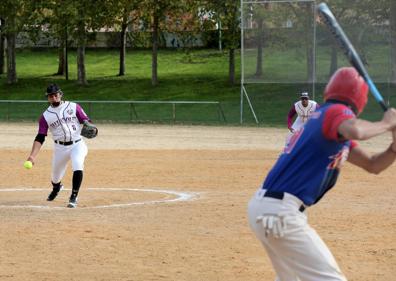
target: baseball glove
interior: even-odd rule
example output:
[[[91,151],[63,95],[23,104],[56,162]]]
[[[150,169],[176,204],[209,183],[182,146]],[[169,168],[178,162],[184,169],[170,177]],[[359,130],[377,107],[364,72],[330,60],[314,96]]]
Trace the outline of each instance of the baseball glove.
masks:
[[[83,124],[83,126],[81,131],[81,135],[89,139],[96,137],[98,133],[98,131],[97,127],[86,120],[85,120]]]

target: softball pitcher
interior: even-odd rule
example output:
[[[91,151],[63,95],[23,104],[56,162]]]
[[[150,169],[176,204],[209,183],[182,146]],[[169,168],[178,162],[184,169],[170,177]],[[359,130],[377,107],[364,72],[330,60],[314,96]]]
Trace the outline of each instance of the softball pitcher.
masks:
[[[34,164],[37,156],[47,135],[48,129],[51,132],[54,143],[54,150],[52,162],[52,173],[51,180],[53,188],[47,199],[49,201],[53,201],[64,186],[61,182],[66,170],[68,161],[71,161],[73,171],[72,184],[72,190],[68,205],[69,208],[76,208],[78,193],[82,182],[85,158],[88,152],[87,147],[81,135],[90,138],[96,137],[98,130],[94,125],[90,123],[90,119],[79,104],[62,100],[63,94],[60,88],[56,84],[52,84],[47,87],[46,96],[50,105],[44,113],[40,116],[38,133],[34,140],[31,152],[27,160]]]
[[[389,167],[396,160],[396,111],[393,107],[385,112],[381,121],[377,122],[371,122],[356,118],[366,106],[368,86],[353,67],[339,69],[332,77],[325,90],[324,96],[325,102],[320,109],[313,113],[304,127],[295,133],[288,144],[267,176],[261,188],[257,191],[248,204],[248,216],[250,226],[266,250],[276,272],[277,281],[345,281],[346,277],[342,273],[329,249],[314,230],[308,225],[306,208],[316,204],[335,184],[341,168],[345,160],[372,173],[377,174]],[[392,132],[393,141],[388,148],[377,154],[371,155],[362,149],[355,140],[365,140],[387,132]]]

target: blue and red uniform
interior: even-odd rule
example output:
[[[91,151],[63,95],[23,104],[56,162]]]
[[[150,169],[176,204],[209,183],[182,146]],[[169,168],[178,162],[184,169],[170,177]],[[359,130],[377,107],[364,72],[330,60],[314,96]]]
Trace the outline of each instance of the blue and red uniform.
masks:
[[[343,121],[356,117],[352,110],[343,104],[327,102],[311,115],[308,122],[297,132],[293,136],[276,163],[265,179],[262,188],[274,192],[284,192],[289,193],[297,197],[304,202],[305,205],[309,206],[318,202],[328,190],[329,190],[335,185],[342,163],[347,159],[350,149],[358,144],[354,141],[340,139],[337,128]]]

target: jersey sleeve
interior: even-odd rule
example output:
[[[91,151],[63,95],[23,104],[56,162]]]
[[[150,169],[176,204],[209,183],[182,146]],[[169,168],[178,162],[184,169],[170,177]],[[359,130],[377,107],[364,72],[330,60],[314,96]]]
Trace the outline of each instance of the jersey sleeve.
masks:
[[[287,124],[288,128],[291,128],[292,124],[292,120],[293,118],[296,114],[295,106],[293,105],[290,110],[287,117]]]
[[[91,121],[90,119],[79,104],[76,104],[76,115],[80,123],[83,123],[86,119],[87,121]]]
[[[322,132],[325,138],[331,140],[339,141],[338,127],[343,121],[351,119],[356,118],[356,117],[352,110],[346,106],[342,104],[334,104],[326,111],[323,122]],[[357,144],[356,142],[353,143]]]
[[[44,117],[44,115],[41,115],[41,116],[39,120],[39,127],[38,134],[41,134],[47,136],[48,130],[48,124]]]

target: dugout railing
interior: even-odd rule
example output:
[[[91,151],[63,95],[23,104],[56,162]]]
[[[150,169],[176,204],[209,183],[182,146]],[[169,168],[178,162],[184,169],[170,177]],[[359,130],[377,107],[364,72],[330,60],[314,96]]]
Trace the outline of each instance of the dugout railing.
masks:
[[[220,101],[97,101],[79,100],[75,102],[80,104],[91,118],[96,121],[107,122],[134,123],[144,122],[148,123],[152,122],[165,123],[228,123]],[[48,102],[36,100],[0,100],[0,121],[6,122],[13,121],[37,121],[38,118],[48,106]]]

